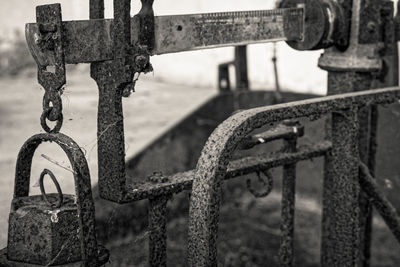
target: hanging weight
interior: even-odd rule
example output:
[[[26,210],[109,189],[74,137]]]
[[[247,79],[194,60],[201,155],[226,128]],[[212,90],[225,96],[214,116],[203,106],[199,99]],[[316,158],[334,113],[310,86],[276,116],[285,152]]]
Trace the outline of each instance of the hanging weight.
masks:
[[[46,266],[50,265],[75,266],[102,266],[108,259],[108,251],[104,248],[97,245],[95,233],[95,223],[94,204],[92,196],[89,169],[83,153],[79,146],[69,137],[61,133],[55,134],[44,133],[36,135],[27,140],[21,149],[18,156],[16,170],[14,192],[9,220],[8,247],[0,252],[0,266]],[[28,196],[32,160],[35,150],[43,142],[56,142],[68,156],[73,172],[76,195],[63,195],[57,181],[51,171],[45,169],[42,173],[40,179],[41,195]],[[46,174],[50,175],[57,188],[58,194],[46,194],[43,185],[43,179]]]

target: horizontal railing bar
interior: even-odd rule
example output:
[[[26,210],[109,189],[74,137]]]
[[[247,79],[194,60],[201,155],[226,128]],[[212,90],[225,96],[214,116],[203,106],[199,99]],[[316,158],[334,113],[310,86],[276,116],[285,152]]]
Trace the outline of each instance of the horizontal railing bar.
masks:
[[[244,139],[238,147],[243,150],[252,148],[257,145],[269,142],[280,139],[289,138],[300,137],[304,135],[304,126],[300,125],[301,124],[295,125],[290,125],[280,124],[268,130],[257,134],[251,135]]]
[[[297,151],[292,153],[288,152],[277,152],[247,157],[229,162],[227,173],[225,177],[226,180],[248,174],[258,170],[264,170],[309,159],[316,157],[322,156],[331,149],[331,143],[326,141],[312,145],[308,145],[300,146]],[[188,171],[179,173],[166,177],[166,182],[162,183],[144,182],[130,184],[131,187],[125,202],[130,202],[153,197],[165,194],[178,193],[191,188],[194,176],[195,170]]]
[[[400,243],[400,218],[395,208],[385,196],[379,189],[375,179],[371,175],[368,168],[365,164],[360,161],[360,170],[365,175],[360,175],[360,184],[362,189],[367,195],[369,199],[370,199],[374,206],[382,217],[389,228],[399,243]]]

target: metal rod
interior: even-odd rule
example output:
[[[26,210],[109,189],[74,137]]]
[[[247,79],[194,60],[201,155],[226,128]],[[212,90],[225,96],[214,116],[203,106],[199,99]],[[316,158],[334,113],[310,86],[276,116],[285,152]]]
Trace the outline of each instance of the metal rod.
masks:
[[[393,234],[400,244],[400,219],[396,210],[390,202],[380,191],[377,184],[375,179],[371,174],[368,168],[364,163],[360,162],[359,165],[361,171],[364,175],[360,177],[360,184],[363,191],[367,194],[369,198],[372,202],[379,213],[382,217]]]
[[[167,218],[167,205],[169,198],[170,200],[171,195],[162,195],[157,197],[149,199],[149,232],[150,230],[149,239],[149,266],[154,267],[162,267],[167,265],[167,236],[166,232]]]
[[[295,194],[296,172],[296,163],[292,163],[290,164],[285,164],[283,167],[282,196],[281,225],[281,240],[279,252],[280,262],[280,266],[285,267],[290,267],[294,266],[294,232],[295,210]],[[288,152],[296,152],[297,138],[284,138],[284,144]]]
[[[272,59],[274,71],[275,87],[274,95],[277,103],[281,103],[283,99],[282,97],[280,84],[279,82],[279,78],[277,64],[277,45],[274,41],[273,46],[273,55]]]
[[[227,173],[224,179],[226,180],[241,176],[258,171],[262,171],[281,166],[285,164],[291,164],[299,161],[311,159],[315,157],[324,156],[326,152],[330,150],[331,146],[330,142],[324,142],[308,146],[303,146],[299,147],[298,151],[294,153],[283,152],[270,154],[263,154],[256,156],[247,157],[232,161],[228,165]],[[185,172],[177,173],[167,177],[168,182],[155,184],[147,182],[141,183],[136,183],[132,185],[131,190],[125,200],[127,202],[135,201],[152,197],[166,193],[178,193],[184,190],[190,190],[192,186],[195,169]]]

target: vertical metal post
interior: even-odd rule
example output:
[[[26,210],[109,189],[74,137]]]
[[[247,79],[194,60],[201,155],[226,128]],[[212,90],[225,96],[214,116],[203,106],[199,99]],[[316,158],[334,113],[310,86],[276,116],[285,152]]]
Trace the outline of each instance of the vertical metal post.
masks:
[[[167,222],[167,203],[171,196],[169,195],[163,195],[158,197],[152,198],[149,199],[149,213],[148,217],[149,223],[149,229],[150,233],[149,238],[149,266],[154,267],[160,267],[167,266],[167,237],[166,230]]]
[[[393,19],[384,14],[392,3],[386,1],[370,0],[372,1],[353,0],[352,6],[349,5],[350,1],[340,3],[351,22],[351,30],[348,48],[342,52],[335,48],[328,49],[320,59],[319,66],[329,71],[328,76],[328,94],[333,94],[372,89],[375,77],[373,75],[385,69],[381,54],[389,52],[387,31],[394,32],[393,27],[389,31],[384,24]],[[359,126],[357,139],[360,160],[366,164],[374,164],[374,160],[375,148],[370,146],[375,142],[377,112],[376,108],[364,107],[358,111]],[[359,208],[358,229],[353,229],[359,233],[359,245],[353,249],[359,249],[359,260],[350,263],[352,264],[367,267],[369,266],[371,234],[371,204],[367,197],[361,192],[359,200]],[[332,177],[332,166],[330,157],[327,157],[326,172],[324,187],[324,224],[330,224],[331,216],[329,210],[333,208],[331,201],[332,195],[329,188],[336,185]],[[329,249],[329,236],[330,230],[327,225],[323,225],[322,266],[339,266],[332,255],[335,251]],[[333,128],[328,130],[328,134],[334,138],[338,130]]]
[[[114,0],[114,51],[115,59],[111,61],[101,62],[91,64],[91,76],[97,83],[99,90],[98,119],[98,128],[97,133],[98,143],[98,163],[99,187],[100,195],[104,198],[115,201],[122,201],[126,192],[125,161],[124,126],[123,121],[122,98],[123,92],[132,80],[130,76],[132,76],[131,70],[126,57],[130,42],[130,0]],[[104,17],[104,0],[91,0],[90,15],[91,18],[100,18]]]
[[[296,163],[291,164],[287,164],[283,166],[282,196],[281,225],[281,240],[279,254],[280,262],[280,266],[285,267],[290,267],[294,266],[294,232],[295,210],[295,194],[296,172]],[[297,138],[289,138],[284,140],[284,144],[288,152],[296,152]]]
[[[244,90],[248,90],[249,88],[249,84],[247,66],[247,46],[239,46],[235,47],[235,62],[236,82],[236,89],[239,91]]]
[[[360,243],[359,227],[360,211],[359,204],[360,187],[358,181],[358,158],[359,154],[358,147],[358,113],[356,108],[332,113],[331,131],[332,148],[331,152],[326,156],[325,167],[325,176],[323,190],[322,242],[321,255],[321,266],[332,267],[358,266],[360,259],[359,247]]]

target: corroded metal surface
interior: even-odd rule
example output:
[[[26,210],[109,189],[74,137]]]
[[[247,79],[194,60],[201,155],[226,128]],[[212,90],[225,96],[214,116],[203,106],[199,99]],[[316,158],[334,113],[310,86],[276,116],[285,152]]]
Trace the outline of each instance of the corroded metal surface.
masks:
[[[149,266],[154,267],[163,267],[167,266],[167,237],[166,233],[167,219],[167,203],[171,196],[167,194],[149,199],[149,213],[148,217],[149,223]]]
[[[27,263],[45,265],[50,264],[57,265],[80,261],[81,259],[81,246],[79,236],[79,230],[77,206],[74,203],[74,198],[70,195],[66,195],[64,204],[59,208],[53,208],[44,200],[41,195],[13,199],[12,206],[9,218],[9,228],[8,237],[7,256],[9,260],[18,261],[22,261]],[[57,200],[57,194],[52,194],[48,197],[53,203]]]
[[[229,163],[226,175],[223,179],[229,179],[245,175],[257,171],[261,171],[280,166],[316,157],[323,156],[331,147],[329,141],[308,146],[300,146],[296,153],[283,152],[267,154],[263,154],[256,156],[245,157],[238,160],[234,160]],[[189,170],[189,171],[177,173],[167,177],[168,182],[162,183],[157,183],[143,182],[130,184],[130,190],[125,200],[125,202],[135,201],[161,195],[167,193],[178,193],[184,190],[191,189],[193,181],[195,170]]]
[[[330,47],[334,45],[341,48],[346,47],[348,43],[347,37],[348,33],[348,26],[341,7],[336,0],[282,0],[280,6],[283,7],[292,7],[301,4],[305,4],[306,7],[305,12],[305,18],[303,38],[300,40],[291,40],[287,41],[288,45],[297,50],[315,50]]]
[[[191,50],[234,45],[282,40],[293,40],[302,38],[303,20],[303,8],[293,8],[289,9],[232,12],[168,16],[154,16],[154,47],[150,52],[156,55]],[[103,13],[97,10],[93,10],[92,20],[80,21],[63,21],[62,26],[64,39],[65,59],[67,64],[87,63],[110,60],[114,60],[114,50],[113,46],[115,35],[114,31],[116,27],[113,19],[101,19],[98,15]],[[35,42],[35,36],[40,32],[37,23],[26,24],[25,32],[28,44],[36,61],[44,66],[54,64],[54,59],[48,51],[41,51]],[[133,16],[130,20],[131,28],[131,42],[134,44],[139,41],[140,34],[139,19]]]
[[[362,189],[367,195],[372,202],[374,206],[382,217],[393,234],[400,244],[400,218],[396,210],[390,202],[380,190],[378,185],[376,181],[370,172],[368,167],[364,163],[360,162],[359,167],[361,171],[364,175],[360,176],[360,184]]]
[[[282,191],[281,218],[281,224],[280,228],[281,232],[281,238],[280,247],[279,251],[280,263],[282,267],[286,266],[289,267],[294,266],[294,238],[295,204],[295,199],[296,171],[296,163],[286,164],[283,167]],[[288,152],[296,152],[297,148],[297,138],[293,137],[288,137],[284,139],[284,144]],[[291,125],[296,125],[295,123]]]
[[[319,60],[318,65],[323,69],[330,71],[362,71],[360,72],[380,71],[383,67],[382,59],[380,54],[385,45],[382,39],[382,26],[381,19],[382,1],[376,0],[372,1],[354,0],[352,7],[346,6],[347,12],[351,11],[351,28],[348,48],[343,52],[342,52],[334,47],[326,50]],[[348,5],[348,3],[341,4],[344,5]]]
[[[218,215],[219,211],[221,183],[226,173],[230,157],[242,139],[253,130],[266,124],[294,118],[325,114],[329,112],[335,112],[367,105],[392,102],[399,98],[399,88],[388,88],[340,95],[308,100],[287,104],[281,104],[270,107],[256,108],[238,113],[229,118],[216,129],[207,141],[197,165],[194,177],[190,209],[188,256],[189,266],[215,266],[217,257],[216,245],[218,228]],[[354,154],[358,158],[357,144],[351,143],[350,147],[355,148],[349,155],[350,162],[345,162],[343,166],[349,166],[348,172],[341,177],[344,183],[348,182],[352,186],[344,191],[353,190],[350,195],[351,199],[357,195],[357,185],[352,177],[352,158]],[[354,245],[353,235],[349,237],[342,235],[351,234],[345,229],[352,228],[354,224],[347,227],[337,223],[337,235],[349,241],[344,243],[346,248],[348,244]],[[353,141],[359,128],[350,124],[348,135],[344,140]],[[346,151],[339,146],[336,151],[338,156],[346,155]],[[339,215],[343,215],[339,221],[348,217],[337,209]],[[355,259],[351,257],[348,264],[353,264]],[[339,206],[346,208],[343,202]],[[350,257],[354,252],[351,246],[351,250]],[[339,183],[337,189],[344,185]],[[350,219],[354,210],[350,211]],[[355,173],[358,174],[358,168]]]
[[[41,65],[38,61],[38,82],[46,90],[43,98],[43,110],[41,118],[41,124],[43,129],[47,132],[52,132],[57,133],[60,129],[63,121],[62,108],[62,99],[61,101],[62,88],[66,82],[66,76],[64,56],[62,25],[61,7],[59,3],[52,5],[37,6],[36,13],[39,32],[35,34],[35,44],[39,46],[40,51],[49,53],[49,55],[53,60],[54,72],[47,70],[47,65]],[[46,123],[46,119],[57,122],[56,126],[51,130]],[[31,54],[35,57],[35,51],[31,50]]]
[[[304,134],[304,127],[298,123],[288,124],[282,123],[272,128],[267,131],[249,136],[244,139],[240,145],[240,149],[249,149],[257,145],[275,140],[282,139],[290,139],[298,137],[302,137]],[[296,151],[291,151],[294,152]]]
[[[358,106],[353,106],[347,110],[343,110],[332,113],[331,126],[331,131],[332,148],[331,152],[327,154],[325,164],[325,172],[323,190],[323,208],[322,231],[321,265],[326,266],[358,266],[360,259],[360,255],[359,251],[360,241],[359,231],[360,223],[359,219],[360,211],[358,203],[360,194],[360,190],[358,180],[358,160],[359,156],[358,145]]]
[[[22,199],[28,199],[31,166],[34,153],[38,146],[43,142],[53,142],[57,144],[61,147],[68,157],[74,174],[76,196],[71,203],[76,203],[76,216],[74,216],[79,230],[76,229],[79,242],[78,249],[80,253],[80,258],[74,260],[81,260],[85,266],[99,266],[109,259],[108,257],[100,256],[95,234],[95,229],[94,206],[91,190],[90,175],[86,160],[81,149],[72,139],[65,135],[60,133],[56,134],[37,134],[25,142],[19,153],[16,168],[16,172],[14,190],[14,201],[16,201],[14,207],[18,208],[17,203],[21,203]],[[60,243],[52,247],[55,257],[67,240],[59,240]],[[38,241],[38,245],[43,242],[42,238],[32,236],[33,232],[29,236],[31,242]],[[12,249],[12,240],[9,238],[9,249]],[[16,225],[10,221],[10,230]],[[16,236],[24,233],[21,231],[17,231]],[[19,260],[24,258],[19,253]],[[63,219],[61,212],[59,220]],[[41,234],[39,228],[37,234]],[[6,262],[2,257],[1,261]],[[67,224],[72,223],[67,220]],[[14,211],[17,215],[18,210]],[[99,262],[100,257],[103,261]],[[44,223],[46,219],[42,218]],[[62,259],[59,259],[62,264]]]

